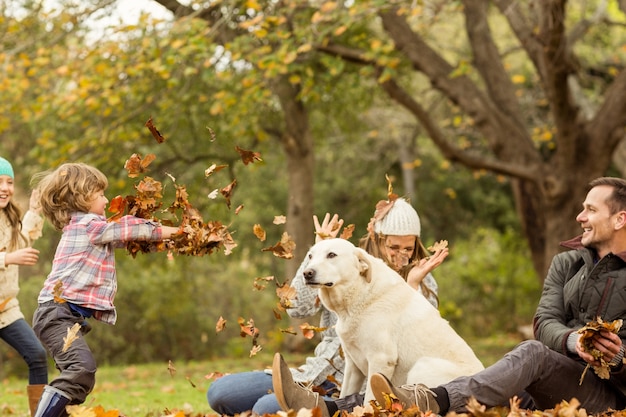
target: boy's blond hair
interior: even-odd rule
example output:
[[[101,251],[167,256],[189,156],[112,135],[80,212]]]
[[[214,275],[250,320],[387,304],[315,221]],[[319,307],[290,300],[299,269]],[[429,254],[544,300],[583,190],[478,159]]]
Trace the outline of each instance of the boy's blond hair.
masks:
[[[39,191],[40,201],[43,215],[48,219],[57,230],[62,230],[69,222],[73,212],[88,212],[95,193],[105,190],[109,184],[105,175],[95,167],[82,163],[65,163],[54,170],[37,174],[33,179]]]

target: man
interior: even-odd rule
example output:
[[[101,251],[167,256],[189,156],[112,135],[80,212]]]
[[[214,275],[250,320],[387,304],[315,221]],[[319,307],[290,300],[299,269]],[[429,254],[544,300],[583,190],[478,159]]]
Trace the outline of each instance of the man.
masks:
[[[626,179],[603,177],[592,181],[581,211],[576,218],[583,230],[583,235],[561,244],[570,250],[555,256],[550,267],[534,319],[535,340],[523,342],[493,365],[474,375],[458,378],[448,383],[430,389],[422,384],[392,388],[383,374],[374,374],[370,382],[378,404],[384,404],[385,394],[392,392],[405,406],[418,405],[422,411],[430,410],[438,414],[463,411],[471,396],[486,406],[508,405],[510,398],[516,395],[530,398],[538,409],[552,408],[561,401],[576,398],[589,413],[596,413],[612,409],[621,410],[626,408],[626,370],[623,364],[626,325],[616,334],[609,331],[602,331],[593,337],[592,342],[609,364],[610,376],[604,380],[589,368],[580,384],[581,377],[587,365],[600,366],[600,362],[581,347],[579,329],[600,317],[604,323],[626,318]]]

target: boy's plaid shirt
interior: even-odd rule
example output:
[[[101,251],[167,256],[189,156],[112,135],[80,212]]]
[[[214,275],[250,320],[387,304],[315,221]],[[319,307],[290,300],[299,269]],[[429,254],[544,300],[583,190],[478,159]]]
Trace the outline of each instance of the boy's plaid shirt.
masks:
[[[39,303],[54,300],[54,287],[60,279],[62,286],[61,298],[68,302],[94,310],[94,318],[113,325],[116,320],[116,311],[113,303],[117,289],[114,249],[125,245],[127,241],[144,240],[161,240],[161,228],[158,223],[132,216],[125,216],[114,222],[107,222],[106,217],[91,213],[73,213],[69,224],[65,226],[53,262],[52,271],[48,276],[38,298]]]

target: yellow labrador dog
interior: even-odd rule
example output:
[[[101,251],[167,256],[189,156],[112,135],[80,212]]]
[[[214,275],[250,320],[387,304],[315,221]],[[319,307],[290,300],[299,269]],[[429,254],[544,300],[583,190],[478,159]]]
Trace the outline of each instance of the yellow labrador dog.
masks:
[[[320,241],[311,248],[304,276],[306,284],[319,288],[319,297],[324,306],[337,314],[336,332],[340,338],[346,359],[345,371],[340,398],[360,391],[367,377],[365,404],[374,399],[369,381],[373,373],[383,373],[396,387],[408,383],[423,383],[430,387],[439,385],[460,376],[473,374],[483,369],[483,365],[469,346],[440,315],[439,311],[383,261],[369,254],[346,240],[337,238]]]

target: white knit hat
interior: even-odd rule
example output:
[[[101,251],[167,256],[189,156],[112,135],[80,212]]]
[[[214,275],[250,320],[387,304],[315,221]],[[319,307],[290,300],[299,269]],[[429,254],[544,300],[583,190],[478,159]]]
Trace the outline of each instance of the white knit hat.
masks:
[[[403,198],[397,198],[392,207],[383,219],[375,223],[374,227],[374,231],[378,234],[397,236],[415,235],[420,237],[421,229],[421,225],[419,217],[415,209]]]

